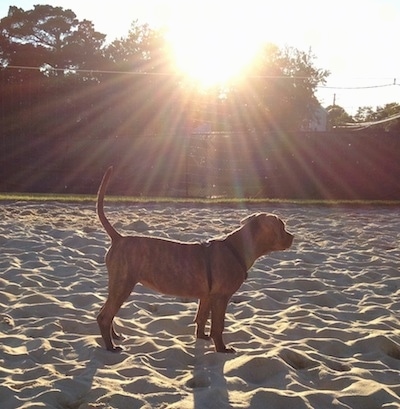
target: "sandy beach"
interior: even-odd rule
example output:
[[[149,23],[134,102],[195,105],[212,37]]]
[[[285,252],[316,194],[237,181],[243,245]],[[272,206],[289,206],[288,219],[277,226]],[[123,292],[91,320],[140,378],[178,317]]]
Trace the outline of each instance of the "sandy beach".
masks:
[[[204,240],[239,227],[240,219],[256,211],[273,212],[286,221],[288,230],[296,236],[293,246],[287,251],[274,253],[260,259],[249,272],[249,277],[227,306],[225,341],[237,350],[235,354],[214,353],[212,343],[195,339],[193,319],[197,300],[179,299],[158,294],[138,285],[119,313],[115,323],[124,335],[123,352],[114,355],[104,349],[95,318],[107,295],[107,274],[103,259],[110,242],[96,216],[94,203],[78,203],[0,202],[0,405],[2,409],[21,408],[65,408],[72,409],[103,408],[185,408],[354,409],[400,408],[400,225],[399,208],[376,208],[297,206],[253,206],[245,208],[159,204],[140,205],[106,204],[106,214],[123,234],[142,234],[189,241]]]

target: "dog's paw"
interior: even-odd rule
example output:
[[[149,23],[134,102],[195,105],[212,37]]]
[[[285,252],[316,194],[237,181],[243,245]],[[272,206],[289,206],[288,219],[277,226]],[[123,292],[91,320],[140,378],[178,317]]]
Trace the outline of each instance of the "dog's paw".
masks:
[[[205,341],[210,341],[211,339],[212,338],[208,335],[204,334],[197,334],[196,337],[198,339],[207,340]]]
[[[236,350],[232,348],[223,347],[225,348],[221,348],[217,350],[216,351],[216,352],[223,353],[232,354],[236,353]]]
[[[119,353],[123,351],[123,348],[119,346],[115,346],[111,348],[108,348],[108,351],[115,353]]]

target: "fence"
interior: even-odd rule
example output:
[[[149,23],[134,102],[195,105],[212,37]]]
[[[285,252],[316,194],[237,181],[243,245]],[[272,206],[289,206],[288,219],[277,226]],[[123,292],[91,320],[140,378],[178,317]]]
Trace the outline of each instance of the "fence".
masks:
[[[221,133],[166,135],[135,138],[130,137],[86,138],[30,138],[23,135],[15,137],[2,137],[0,141],[1,156],[0,165],[1,172],[0,191],[7,192],[95,193],[105,168],[113,164],[116,170],[109,193],[138,196],[297,198],[316,199],[361,199],[400,200],[400,135],[387,133],[374,134],[367,131],[353,132],[263,134],[247,133]]]
[[[382,132],[375,134],[367,130],[323,133],[260,133],[250,132],[193,134],[187,130],[197,123],[212,122],[213,129],[246,129],[256,124],[258,129],[264,129],[272,123],[240,109],[220,109],[206,101],[192,100],[181,86],[156,76],[144,77],[121,74],[76,75],[44,76],[41,72],[1,69],[0,74],[0,192],[21,192],[94,193],[105,169],[113,163],[115,170],[111,193],[140,196],[298,198],[317,199],[400,199],[400,135]],[[151,133],[159,136],[144,136]]]

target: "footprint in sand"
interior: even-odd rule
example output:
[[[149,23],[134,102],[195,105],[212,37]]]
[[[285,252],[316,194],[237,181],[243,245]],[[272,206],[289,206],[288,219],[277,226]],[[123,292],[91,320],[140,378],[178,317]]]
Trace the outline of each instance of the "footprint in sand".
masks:
[[[287,349],[283,349],[279,354],[282,359],[289,365],[293,368],[297,370],[301,370],[308,369],[318,366],[319,362],[313,360],[307,356],[291,350]]]
[[[191,389],[206,388],[210,386],[211,384],[211,380],[209,375],[205,373],[198,373],[186,382],[186,386]]]

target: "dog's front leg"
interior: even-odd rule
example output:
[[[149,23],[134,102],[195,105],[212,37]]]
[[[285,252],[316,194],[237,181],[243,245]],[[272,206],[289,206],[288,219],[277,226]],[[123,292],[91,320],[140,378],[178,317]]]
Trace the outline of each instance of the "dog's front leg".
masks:
[[[210,314],[211,306],[211,301],[209,296],[202,298],[199,301],[198,307],[195,319],[195,322],[197,326],[196,333],[196,338],[202,339],[209,340],[211,337],[205,334],[205,327]]]
[[[230,353],[234,353],[236,351],[232,348],[227,348],[224,343],[222,335],[224,328],[224,322],[227,305],[229,301],[230,297],[225,295],[214,295],[211,300],[211,330],[210,335],[213,340],[215,347],[216,352]]]

